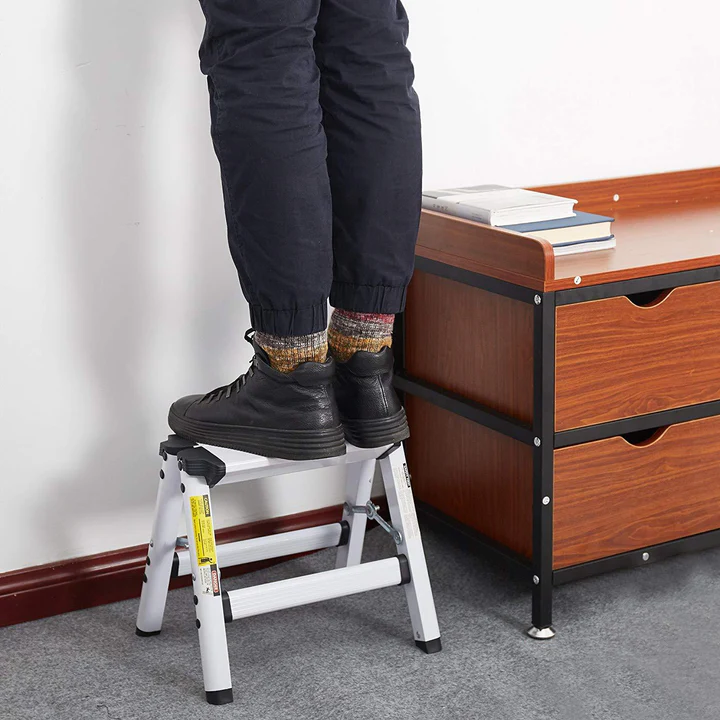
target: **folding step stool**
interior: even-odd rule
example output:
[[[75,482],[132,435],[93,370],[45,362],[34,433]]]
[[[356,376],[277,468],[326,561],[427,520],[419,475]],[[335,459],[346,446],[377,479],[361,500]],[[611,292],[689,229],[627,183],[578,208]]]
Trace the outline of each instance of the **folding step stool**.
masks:
[[[136,630],[141,637],[160,633],[170,578],[192,573],[195,608],[207,702],[218,705],[233,702],[225,624],[232,620],[395,585],[404,585],[416,645],[429,654],[441,650],[439,630],[404,452],[401,444],[366,450],[349,445],[345,456],[309,461],[294,461],[270,458],[222,448],[198,445],[172,435],[159,446],[163,459],[152,534],[147,556]],[[346,500],[341,522],[216,546],[209,490],[222,480],[225,484],[347,464]],[[221,590],[220,568],[337,546],[336,569],[231,591]],[[367,519],[374,519],[394,538],[398,556],[360,564]],[[392,526],[380,517],[370,498],[375,466],[379,460]],[[181,511],[185,517],[188,541],[175,537]]]

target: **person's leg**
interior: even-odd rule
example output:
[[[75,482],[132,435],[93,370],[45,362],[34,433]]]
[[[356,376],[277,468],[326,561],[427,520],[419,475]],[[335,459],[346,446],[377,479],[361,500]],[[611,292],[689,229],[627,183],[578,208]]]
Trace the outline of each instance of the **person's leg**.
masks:
[[[345,348],[353,347],[357,338],[357,349],[377,351],[390,342],[392,315],[403,310],[407,285],[412,274],[421,203],[422,158],[419,103],[412,86],[414,72],[406,42],[408,31],[407,17],[400,0],[322,0],[315,43],[316,56],[321,72],[320,98],[328,147],[328,168],[332,192],[334,267],[330,302],[336,310],[337,322],[331,321],[331,351],[339,352],[338,338]]]
[[[313,50],[313,37],[321,0],[200,0],[208,23],[200,52],[202,69],[208,76],[211,99],[212,136],[220,164],[231,250],[250,309],[253,328],[255,356],[250,370],[234,382],[203,395],[186,396],[171,405],[168,422],[174,432],[196,442],[227,447],[268,456],[302,460],[344,454],[345,444],[333,392],[334,362],[326,359],[327,300],[332,280],[332,239],[331,198],[326,162],[326,143],[318,99],[319,77]]]
[[[257,340],[284,371],[290,366],[289,359],[324,361],[327,300],[332,279],[331,198],[326,163],[326,144],[319,101],[319,74],[312,45],[321,0],[200,0],[208,23],[200,51],[201,69],[208,77],[211,106],[212,136],[221,171],[230,248],[250,310],[252,327],[258,331]]]
[[[337,361],[336,393],[348,440],[357,445],[376,445],[401,440],[408,436],[407,421],[392,386],[392,358],[390,349],[394,315],[404,309],[407,286],[412,275],[421,204],[422,159],[419,102],[412,87],[414,72],[406,42],[408,33],[407,17],[400,0],[322,0],[315,42],[316,59],[321,72],[320,98],[328,148],[328,169],[332,193],[334,265],[330,303],[335,308],[328,333],[330,352]]]

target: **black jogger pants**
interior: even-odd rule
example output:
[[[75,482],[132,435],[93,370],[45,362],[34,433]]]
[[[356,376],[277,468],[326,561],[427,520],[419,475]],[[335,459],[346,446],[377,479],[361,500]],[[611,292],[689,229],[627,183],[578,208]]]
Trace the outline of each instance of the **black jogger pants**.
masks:
[[[419,104],[412,87],[414,73],[406,43],[408,30],[407,17],[400,0],[200,0],[208,24],[200,50],[201,69],[208,77],[213,142],[220,163],[230,247],[255,329],[280,336],[309,334],[326,328],[328,296],[332,306],[361,312],[396,313],[403,310],[407,285],[412,272],[421,201],[421,149]]]

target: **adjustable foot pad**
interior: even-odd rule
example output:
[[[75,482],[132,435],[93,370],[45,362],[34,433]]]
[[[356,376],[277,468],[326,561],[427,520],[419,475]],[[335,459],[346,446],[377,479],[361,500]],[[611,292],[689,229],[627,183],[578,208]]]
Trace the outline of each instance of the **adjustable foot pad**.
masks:
[[[425,641],[419,640],[415,640],[416,646],[422,650],[427,654],[431,654],[436,653],[441,651],[442,647],[441,641],[440,637],[434,639]]]
[[[161,630],[153,631],[144,631],[136,627],[136,628],[135,632],[137,636],[142,637],[147,637],[154,636],[160,634]]]
[[[206,698],[208,703],[214,705],[221,705],[228,704],[233,702],[233,692],[231,687],[226,689],[213,691],[206,691]]]
[[[556,634],[555,630],[551,627],[540,628],[540,629],[533,626],[527,630],[527,633],[531,638],[539,640],[548,640],[553,638]]]

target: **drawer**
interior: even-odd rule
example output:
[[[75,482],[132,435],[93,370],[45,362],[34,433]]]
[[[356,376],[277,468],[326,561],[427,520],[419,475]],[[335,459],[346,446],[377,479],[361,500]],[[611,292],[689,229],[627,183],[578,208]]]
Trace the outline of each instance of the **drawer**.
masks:
[[[657,295],[622,296],[558,307],[556,311],[556,430],[560,431],[720,399],[720,281],[676,288]]]
[[[720,528],[720,416],[660,428],[646,439],[616,437],[556,450],[554,454],[554,516],[553,565],[557,569]]]

